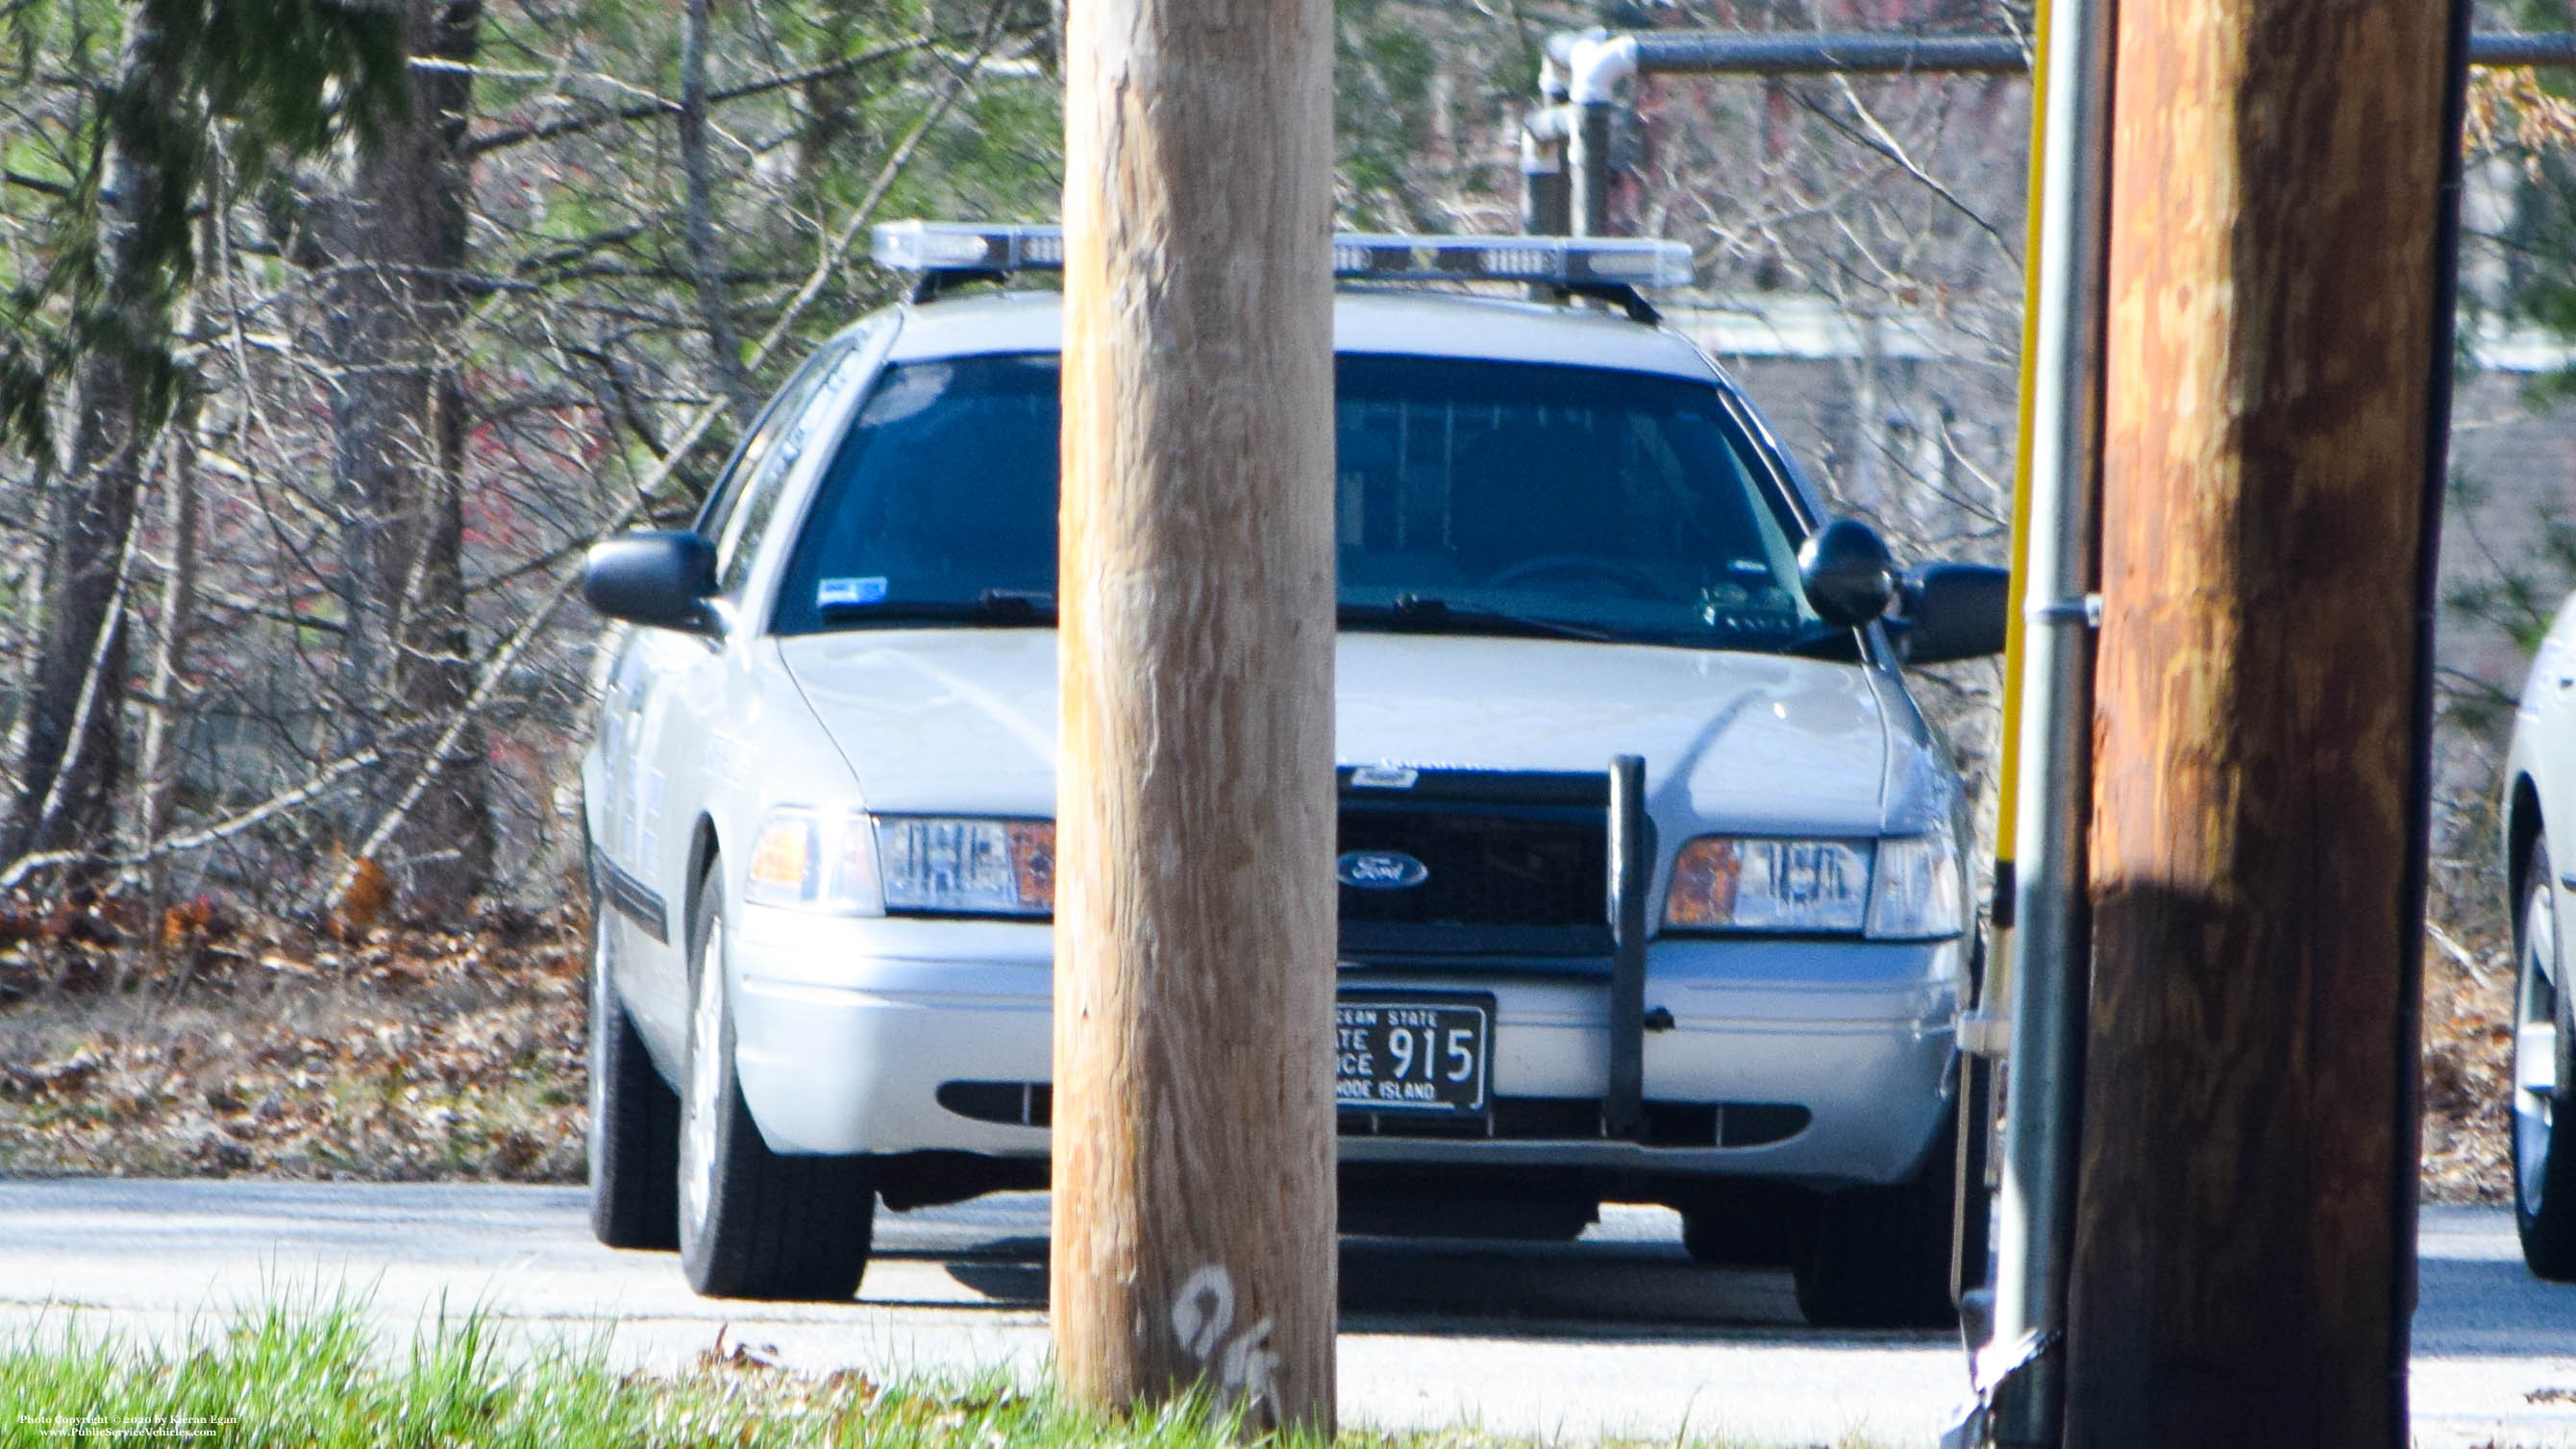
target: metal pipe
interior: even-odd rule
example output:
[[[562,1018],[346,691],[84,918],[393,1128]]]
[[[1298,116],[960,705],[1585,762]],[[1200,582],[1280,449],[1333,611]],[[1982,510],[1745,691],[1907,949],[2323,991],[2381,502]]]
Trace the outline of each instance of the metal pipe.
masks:
[[[2036,349],[2024,363],[2033,373],[2033,427],[2020,734],[2017,746],[2016,874],[2004,1147],[1997,1207],[1997,1264],[1991,1338],[1978,1355],[1977,1382],[1989,1405],[1989,1429],[1997,1446],[2055,1446],[2062,1422],[2066,1282],[2081,1110],[2081,1068],[2090,942],[2086,863],[2089,816],[2096,510],[2099,470],[2111,71],[2107,6],[2099,0],[2052,0],[2041,166]]]
[[[1571,182],[1567,173],[1567,143],[1571,125],[1567,101],[1569,81],[1563,57],[1576,39],[1570,32],[1552,36],[1542,50],[1539,75],[1541,106],[1524,116],[1522,143],[1523,200],[1523,230],[1531,235],[1571,235]]]
[[[1571,213],[1576,235],[1597,236],[1609,233],[1610,141],[1617,87],[1637,73],[1642,40],[1637,36],[1590,33],[1550,45],[1550,55],[1561,57],[1573,121],[1568,159],[1572,183]]]
[[[1571,189],[1567,169],[1568,108],[1559,103],[1533,111],[1524,118],[1520,152],[1522,184],[1522,231],[1529,235],[1571,235]]]
[[[1557,142],[1542,159],[1543,164],[1535,166],[1525,165],[1523,173],[1522,231],[1528,235],[1560,236],[1572,234],[1571,185],[1565,167],[1563,142]],[[1525,142],[1524,161],[1530,160],[1530,148]]]
[[[2008,615],[2003,661],[1994,855],[1986,947],[1974,1002],[1958,1021],[1956,1039],[1962,1058],[1959,1129],[1962,1156],[1954,1203],[1953,1284],[1960,1310],[1963,1341],[1972,1359],[1992,1341],[1995,1256],[1993,1207],[2002,1173],[1997,1133],[2004,1060],[2008,1051],[2017,883],[2018,745],[2023,712],[2022,679],[2030,625],[2018,608]],[[2009,574],[2016,581],[2029,578],[2032,437],[2035,429],[2034,378],[2027,366],[2017,369],[2013,492],[2009,539]],[[2051,11],[2049,0],[2035,0],[2033,35],[2039,62],[2032,73],[2031,138],[2025,157],[2025,196],[2036,199],[2043,189]],[[2025,206],[2024,296],[2037,297],[2043,237],[2039,206]],[[1943,1443],[1985,1442],[1982,1401]],[[2037,312],[2022,308],[2018,356],[2026,360],[2038,356]]]
[[[1614,108],[1608,101],[1574,106],[1575,115],[1568,146],[1568,167],[1570,174],[1570,218],[1574,236],[1601,236],[1609,234],[1610,168],[1610,137]]]
[[[1901,32],[1808,33],[1766,32],[1612,34],[1598,31],[1555,33],[1545,47],[1540,86],[1551,101],[1562,95],[1574,111],[1562,162],[1570,193],[1566,227],[1539,225],[1554,218],[1552,182],[1524,180],[1523,227],[1534,234],[1606,235],[1609,231],[1610,141],[1617,84],[1642,74],[2021,74],[2031,62],[2020,40],[2007,36],[1906,34]],[[2576,66],[2576,33],[2474,35],[2468,48],[2472,65],[2484,66]],[[1530,169],[1529,140],[1524,138],[1524,178],[1552,174]]]
[[[1613,102],[1617,85],[1636,75],[1645,40],[1642,36],[1598,34],[1578,38],[1569,49],[1566,61],[1568,100],[1578,106],[1605,105]]]
[[[2030,60],[2020,41],[2008,36],[1921,36],[1898,33],[1656,33],[1636,35],[1636,68],[1643,73],[1713,73],[1787,74],[1920,72],[2017,74],[2027,71]]]
[[[2018,38],[1981,35],[1915,35],[1899,32],[1804,33],[1797,32],[1645,33],[1630,35],[1567,32],[1551,37],[1547,50],[1550,66],[1564,74],[1569,91],[1577,84],[1578,59],[1589,45],[1598,52],[1623,43],[1633,47],[1634,74],[2019,74],[2029,70],[2029,56]],[[2483,67],[2576,67],[2576,33],[2493,33],[2474,34],[2469,43],[2470,64]]]

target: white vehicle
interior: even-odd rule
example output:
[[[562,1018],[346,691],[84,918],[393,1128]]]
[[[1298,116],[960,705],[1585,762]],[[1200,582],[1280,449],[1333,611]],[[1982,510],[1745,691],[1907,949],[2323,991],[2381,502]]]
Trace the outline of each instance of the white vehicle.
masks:
[[[1672,1203],[1706,1261],[1791,1263],[1809,1316],[1837,1325],[1941,1321],[1950,1310],[1956,1020],[1978,969],[1962,787],[1906,690],[1899,664],[1999,650],[2006,593],[1999,570],[1943,564],[1902,581],[1869,528],[1824,519],[1817,496],[1735,385],[1629,287],[1687,280],[1687,250],[1644,240],[1342,238],[1336,311],[1343,1225],[1352,1232],[1574,1235],[1606,1200]],[[868,317],[820,348],[760,417],[691,531],[630,535],[593,551],[585,592],[619,626],[602,641],[603,712],[583,772],[596,914],[592,1171],[595,1229],[615,1246],[678,1246],[693,1286],[716,1297],[846,1298],[864,1269],[873,1214],[1045,1183],[1049,1147],[1059,295],[1040,289],[942,295],[1057,259],[1053,229],[901,224],[879,232],[879,257],[922,273],[915,301]],[[1542,300],[1483,298],[1422,283],[1460,277],[1533,283]],[[1609,875],[1623,851],[1648,869],[1621,888]],[[1621,889],[1646,900],[1625,929],[1611,903]]]
[[[2558,1120],[2567,1089],[2576,1082],[2570,1053],[2576,1050],[2576,994],[2568,991],[2561,921],[2576,882],[2576,596],[2570,596],[2538,649],[2520,698],[2507,761],[2502,811],[2508,896],[2513,907],[2518,963],[2514,1000],[2512,1139],[2517,1223],[2526,1263],[2537,1277],[2576,1282],[2576,1136],[2562,1137]]]

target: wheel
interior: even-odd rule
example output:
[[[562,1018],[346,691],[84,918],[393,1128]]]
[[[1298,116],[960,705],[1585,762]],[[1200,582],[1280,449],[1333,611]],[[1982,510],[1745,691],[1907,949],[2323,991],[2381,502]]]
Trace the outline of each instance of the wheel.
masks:
[[[1792,1264],[1797,1301],[1812,1326],[1834,1328],[1932,1328],[1956,1326],[1957,1313],[1949,1292],[1956,1171],[1955,1113],[1949,1113],[1940,1139],[1909,1179],[1888,1186],[1848,1189],[1823,1200],[1811,1235]]]
[[[2576,993],[2563,989],[2562,959],[2553,901],[2555,881],[2545,842],[2536,841],[2517,927],[2518,958],[2513,1045],[2513,1156],[2517,1226],[2526,1263],[2535,1276],[2556,1281],[2576,1281],[2576,1139],[2555,1141],[2562,1089],[2576,1082],[2568,1060],[2576,1045]]]
[[[598,914],[606,905],[594,897],[589,995],[589,1122],[587,1131],[591,1224],[598,1242],[614,1248],[668,1250],[678,1245],[676,1168],[680,1113],[678,1097],[655,1068],[613,984],[610,931]]]
[[[1481,587],[1506,587],[1536,577],[1551,575],[1572,575],[1593,577],[1620,584],[1633,598],[1664,599],[1666,592],[1661,582],[1640,569],[1616,560],[1583,555],[1557,555],[1528,559],[1498,569],[1483,581]]]
[[[783,1154],[772,1153],[742,1099],[734,1068],[735,1038],[723,966],[725,941],[721,895],[710,871],[692,925],[689,957],[692,1005],[677,1165],[679,1242],[683,1268],[694,1290],[706,1297],[838,1302],[854,1295],[870,1250],[875,1198],[865,1158]]]

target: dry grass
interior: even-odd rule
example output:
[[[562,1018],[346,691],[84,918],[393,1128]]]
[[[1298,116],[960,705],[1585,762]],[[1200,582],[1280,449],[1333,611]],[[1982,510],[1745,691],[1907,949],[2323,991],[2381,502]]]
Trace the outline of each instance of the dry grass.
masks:
[[[272,1175],[304,1178],[582,1180],[584,1168],[584,963],[578,919],[497,912],[459,933],[381,927],[350,943],[283,926],[228,926],[219,918],[192,924],[156,948],[135,945],[111,918],[87,932],[53,932],[0,957],[0,1169],[3,1175]]]
[[[2423,1193],[2430,1201],[2497,1204],[2508,1201],[2511,1183],[2509,1155],[2511,1018],[2514,959],[2509,938],[2492,929],[2464,935],[2436,934],[2426,943],[2421,1069]]]
[[[584,924],[574,913],[489,915],[462,933],[379,927],[353,943],[293,927],[228,925],[217,914],[188,920],[156,949],[138,948],[110,912],[92,912],[0,953],[0,1175],[242,1175],[393,1180],[579,1181],[584,1177]],[[2427,948],[2422,1080],[2425,1196],[2435,1201],[2502,1202],[2508,1187],[2506,1093],[2510,946],[2491,930]]]

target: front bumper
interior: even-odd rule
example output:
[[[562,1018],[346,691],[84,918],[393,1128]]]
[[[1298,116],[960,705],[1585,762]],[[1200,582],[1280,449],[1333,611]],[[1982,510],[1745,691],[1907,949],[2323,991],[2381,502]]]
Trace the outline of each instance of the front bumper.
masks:
[[[1952,1026],[1965,976],[1965,944],[1675,938],[1653,942],[1648,960],[1646,1007],[1668,1010],[1674,1026],[1644,1036],[1645,1095],[1650,1104],[1792,1104],[1808,1113],[1804,1128],[1755,1146],[1659,1146],[1587,1136],[1493,1138],[1342,1135],[1345,1162],[1757,1177],[1822,1187],[1896,1181],[1913,1169],[1942,1126],[1950,1085]],[[728,934],[739,1078],[746,1103],[773,1149],[804,1153],[966,1152],[1028,1159],[1046,1155],[1047,1129],[961,1115],[936,1100],[943,1082],[1049,1083],[1051,1075],[1052,931],[1046,924],[920,919],[847,919],[748,907]],[[1497,1099],[1598,1099],[1608,1079],[1607,982],[1496,972],[1345,968],[1344,985],[1490,991],[1497,998],[1490,1079]]]

